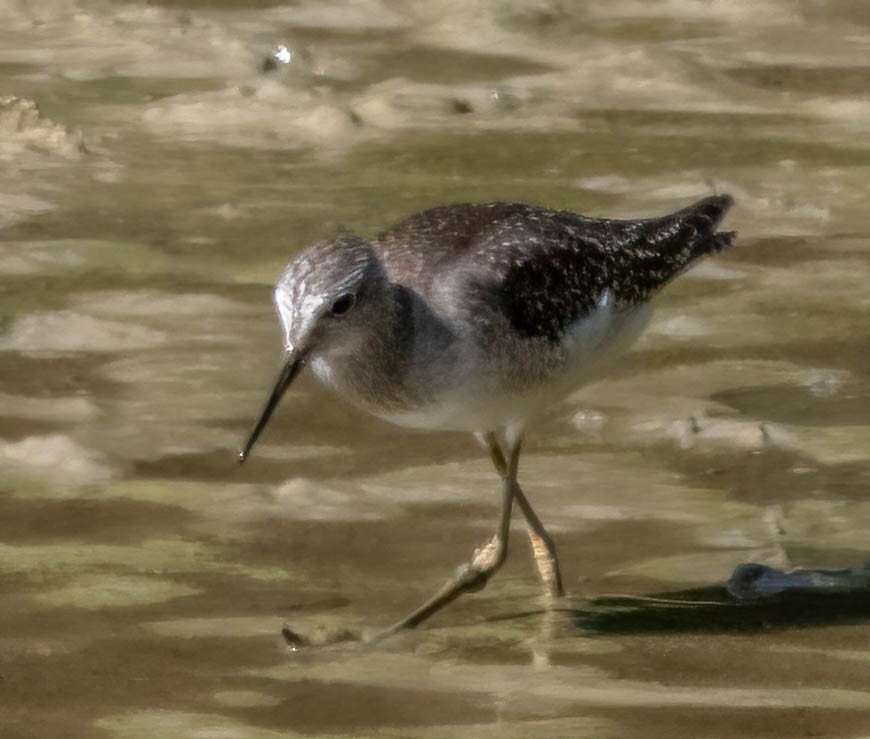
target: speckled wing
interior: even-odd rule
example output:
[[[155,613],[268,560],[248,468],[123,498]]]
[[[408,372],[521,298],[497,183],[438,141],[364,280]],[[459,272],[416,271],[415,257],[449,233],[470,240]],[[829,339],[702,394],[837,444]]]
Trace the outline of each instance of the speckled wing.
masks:
[[[469,255],[475,264],[487,268],[473,278],[469,288],[478,298],[503,314],[518,333],[527,337],[543,337],[556,343],[572,323],[593,311],[607,291],[617,307],[641,304],[701,255],[722,250],[730,245],[734,234],[714,231],[732,202],[729,196],[713,196],[673,214],[659,218],[629,221],[590,219],[569,212],[532,209],[507,215],[479,233]]]
[[[730,246],[733,234],[714,231],[733,201],[728,195],[709,197],[675,213],[657,218],[637,220],[590,219],[567,211],[557,211],[516,203],[460,204],[433,208],[414,215],[378,235],[371,243],[383,260],[389,279],[429,299],[442,296],[444,283],[464,282],[463,304],[480,308],[481,315],[495,311],[505,317],[520,335],[558,341],[567,326],[593,310],[607,290],[618,305],[632,305],[644,301],[698,257]]]

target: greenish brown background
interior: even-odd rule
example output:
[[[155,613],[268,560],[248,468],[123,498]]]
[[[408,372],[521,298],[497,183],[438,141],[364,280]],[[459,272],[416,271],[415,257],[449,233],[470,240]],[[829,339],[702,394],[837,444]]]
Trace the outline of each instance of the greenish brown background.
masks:
[[[589,607],[583,596],[660,593],[716,585],[747,560],[778,567],[847,568],[863,564],[870,530],[870,272],[867,195],[870,178],[870,17],[863,3],[834,0],[431,2],[65,2],[0,0],[0,168],[0,731],[4,737],[271,737],[300,735],[547,736],[867,736],[870,730],[870,643],[866,621],[817,610],[801,617],[700,622],[679,614],[657,631],[644,610],[621,631],[580,627],[573,616]],[[610,217],[654,216],[713,191],[731,192],[738,202],[725,225],[741,232],[735,249],[682,277],[661,296],[651,328],[611,378],[563,401],[529,435],[521,473],[527,492],[558,540],[569,592],[564,611],[546,616],[520,526],[508,565],[483,594],[469,596],[419,630],[381,644],[288,653],[278,633],[283,621],[304,632],[388,624],[427,596],[486,538],[494,522],[497,482],[483,453],[464,435],[408,434],[353,411],[306,379],[293,389],[248,466],[236,466],[233,454],[258,409],[281,354],[270,286],[297,249],[343,225],[366,236],[417,209],[449,201],[515,199]],[[291,63],[264,74],[262,62],[277,42],[293,52]]]

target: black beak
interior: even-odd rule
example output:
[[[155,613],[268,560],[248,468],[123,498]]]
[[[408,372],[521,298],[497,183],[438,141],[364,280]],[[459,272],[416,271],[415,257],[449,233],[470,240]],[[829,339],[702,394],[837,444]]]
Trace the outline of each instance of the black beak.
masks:
[[[305,364],[305,355],[298,351],[292,351],[287,353],[284,363],[276,379],[272,390],[245,444],[238,452],[238,460],[241,464],[246,460],[254,444],[265,427],[283,395]]]

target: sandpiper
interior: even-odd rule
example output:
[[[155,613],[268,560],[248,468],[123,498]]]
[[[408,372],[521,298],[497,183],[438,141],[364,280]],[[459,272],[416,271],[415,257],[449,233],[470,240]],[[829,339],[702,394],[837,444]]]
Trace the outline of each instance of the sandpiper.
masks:
[[[564,595],[555,545],[516,480],[524,426],[553,402],[605,371],[610,359],[629,346],[647,324],[652,295],[700,257],[729,247],[735,234],[715,231],[733,200],[717,194],[664,217],[637,220],[592,219],[570,212],[514,203],[460,204],[433,208],[414,215],[367,241],[345,232],[304,249],[288,266],[277,283],[274,301],[285,333],[284,360],[272,391],[238,458],[244,462],[285,391],[302,369],[309,365],[319,380],[362,409],[401,426],[472,432],[485,444],[501,480],[501,509],[495,532],[430,600],[382,633],[414,627],[462,594],[481,589],[505,561],[513,502],[517,503],[525,519],[539,574],[551,596]]]

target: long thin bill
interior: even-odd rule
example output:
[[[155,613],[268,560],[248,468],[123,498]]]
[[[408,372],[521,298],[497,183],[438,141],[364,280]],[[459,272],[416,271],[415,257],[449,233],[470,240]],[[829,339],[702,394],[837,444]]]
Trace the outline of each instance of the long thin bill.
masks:
[[[272,391],[262,409],[259,417],[243,447],[238,451],[238,462],[243,463],[247,458],[252,448],[265,427],[283,395],[300,371],[304,363],[304,357],[296,352],[291,352],[287,357],[275,381]]]

